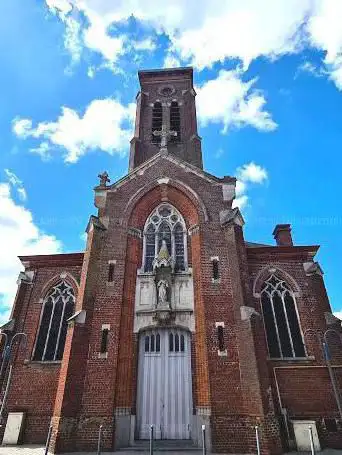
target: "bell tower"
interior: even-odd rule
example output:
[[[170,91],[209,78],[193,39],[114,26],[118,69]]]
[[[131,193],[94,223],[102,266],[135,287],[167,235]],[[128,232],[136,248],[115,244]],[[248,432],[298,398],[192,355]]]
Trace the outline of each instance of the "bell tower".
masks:
[[[177,68],[157,70],[145,70],[139,72],[140,91],[137,96],[137,106],[134,136],[131,141],[129,168],[130,172],[159,152],[161,149],[202,169],[201,139],[198,135],[197,128],[195,99],[196,93],[193,87],[193,68]]]

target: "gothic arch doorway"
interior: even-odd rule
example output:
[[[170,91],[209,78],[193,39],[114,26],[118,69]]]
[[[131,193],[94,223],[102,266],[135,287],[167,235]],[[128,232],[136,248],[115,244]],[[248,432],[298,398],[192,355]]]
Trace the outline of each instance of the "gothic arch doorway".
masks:
[[[176,328],[162,329],[153,329],[142,332],[139,339],[139,352],[137,398],[137,439],[149,439],[150,425],[154,424],[155,439],[191,439],[192,398],[191,363],[191,337],[190,332]]]

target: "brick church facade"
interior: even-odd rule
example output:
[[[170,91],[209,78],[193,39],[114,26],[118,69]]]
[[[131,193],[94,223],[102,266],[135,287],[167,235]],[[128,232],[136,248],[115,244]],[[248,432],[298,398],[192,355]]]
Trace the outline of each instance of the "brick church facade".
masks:
[[[98,215],[89,217],[86,250],[82,253],[19,257],[25,269],[19,276],[17,293],[10,321],[1,330],[10,338],[24,331],[28,343],[14,344],[2,373],[3,388],[9,383],[2,416],[5,436],[12,413],[22,413],[20,440],[25,443],[45,443],[49,428],[52,423],[51,453],[96,450],[99,425],[103,425],[103,450],[117,450],[148,438],[152,423],[156,439],[193,441],[194,445],[201,446],[201,425],[206,426],[208,448],[214,452],[255,453],[255,424],[259,427],[262,454],[280,454],[296,446],[298,424],[308,421],[313,426],[314,436],[322,447],[342,448],[342,424],[337,397],[342,387],[342,359],[339,341],[341,322],[332,315],[320,266],[315,260],[318,245],[301,246],[293,245],[290,225],[277,225],[274,230],[275,245],[252,243],[244,238],[242,214],[234,205],[236,179],[230,176],[216,177],[203,169],[200,137],[197,132],[195,94],[192,68],[139,71],[141,89],[138,95],[135,130],[131,145],[128,175],[111,185],[105,173],[100,176],[100,183],[94,190]]]

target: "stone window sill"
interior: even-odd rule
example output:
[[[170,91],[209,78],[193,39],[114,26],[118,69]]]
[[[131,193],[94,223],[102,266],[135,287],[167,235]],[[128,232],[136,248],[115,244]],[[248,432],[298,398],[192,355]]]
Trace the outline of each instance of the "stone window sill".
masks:
[[[217,278],[217,279],[212,278],[212,283],[216,284],[220,284],[221,282],[221,278]]]
[[[26,359],[24,362],[25,365],[30,365],[35,366],[33,365],[42,366],[48,366],[61,365],[62,361],[61,360],[51,361],[35,361]]]
[[[289,361],[296,362],[311,361],[315,360],[315,357],[313,356],[308,356],[306,357],[288,357],[276,358],[272,358],[268,357],[267,360],[270,361],[275,361],[277,362],[282,361],[291,362]]]

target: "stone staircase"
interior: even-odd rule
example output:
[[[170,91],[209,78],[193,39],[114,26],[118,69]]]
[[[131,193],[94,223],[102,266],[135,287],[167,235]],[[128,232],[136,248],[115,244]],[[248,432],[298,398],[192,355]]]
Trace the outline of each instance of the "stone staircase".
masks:
[[[155,440],[153,446],[153,452],[175,452],[179,453],[183,452],[201,453],[201,449],[194,445],[191,440]],[[119,452],[143,452],[148,453],[149,451],[150,444],[148,440],[142,440],[140,441],[135,441],[133,445],[129,447],[120,449]]]

